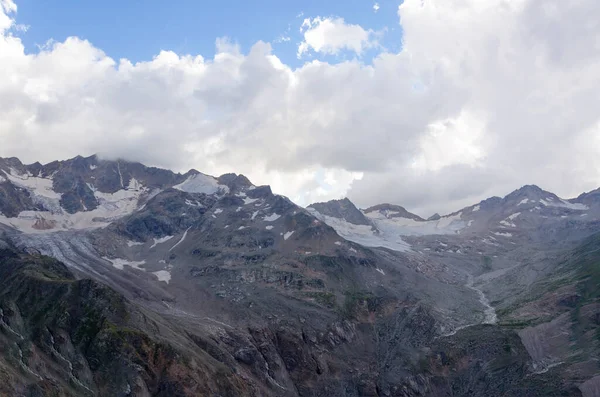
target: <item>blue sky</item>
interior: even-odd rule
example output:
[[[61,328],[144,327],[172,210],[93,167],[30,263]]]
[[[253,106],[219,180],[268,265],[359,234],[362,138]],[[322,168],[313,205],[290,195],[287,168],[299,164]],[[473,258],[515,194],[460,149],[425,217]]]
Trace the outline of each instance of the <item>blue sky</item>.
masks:
[[[215,53],[215,39],[226,36],[241,46],[243,52],[247,52],[251,45],[260,40],[272,43],[276,55],[289,65],[299,65],[306,59],[298,60],[296,54],[298,45],[301,41],[300,26],[304,18],[340,16],[349,24],[357,24],[366,29],[385,32],[380,44],[392,53],[399,51],[401,40],[397,12],[401,0],[378,0],[379,10],[374,12],[375,1],[365,0],[344,0],[324,1],[320,0],[286,1],[265,0],[253,1],[226,0],[215,2],[180,0],[169,2],[153,0],[101,1],[60,0],[52,1],[20,0],[18,4],[18,23],[30,26],[28,33],[20,35],[28,52],[35,52],[38,45],[43,44],[50,38],[60,42],[71,35],[86,39],[115,59],[127,58],[134,62],[150,59],[161,50],[171,50],[179,54],[199,54],[210,59]],[[337,55],[321,55],[316,58],[330,61],[353,57],[353,54],[343,52]],[[363,54],[363,61],[367,62],[380,50],[371,50]],[[291,38],[286,42],[277,42],[282,35]]]

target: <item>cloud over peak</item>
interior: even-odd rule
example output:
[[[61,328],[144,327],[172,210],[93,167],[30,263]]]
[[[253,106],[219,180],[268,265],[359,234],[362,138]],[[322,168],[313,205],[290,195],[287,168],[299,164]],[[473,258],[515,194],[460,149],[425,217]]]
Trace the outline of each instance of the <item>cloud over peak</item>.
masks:
[[[489,0],[406,0],[397,10],[404,34],[400,53],[381,52],[368,64],[356,59],[337,62],[314,60],[295,68],[283,62],[268,43],[258,41],[247,52],[227,39],[218,39],[214,58],[163,51],[145,63],[112,59],[94,44],[75,37],[49,44],[35,53],[26,53],[21,40],[10,33],[16,23],[16,5],[10,0],[0,0],[0,156],[18,156],[27,162],[52,160],[99,152],[178,170],[193,168],[215,175],[231,171],[246,173],[255,183],[271,183],[275,190],[304,204],[347,196],[362,206],[385,202],[395,202],[422,214],[451,211],[490,195],[500,195],[530,182],[567,197],[600,186],[600,118],[594,105],[600,103],[600,27],[594,19],[600,12],[598,1]],[[303,25],[301,55],[330,55],[340,51],[362,52],[378,46],[373,31],[335,18],[309,18]]]

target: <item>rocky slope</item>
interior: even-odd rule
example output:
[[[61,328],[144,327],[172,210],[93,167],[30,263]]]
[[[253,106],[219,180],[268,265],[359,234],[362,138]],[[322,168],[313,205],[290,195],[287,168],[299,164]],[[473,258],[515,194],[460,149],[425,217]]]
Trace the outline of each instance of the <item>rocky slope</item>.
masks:
[[[94,156],[47,164],[24,165],[16,159],[0,159],[0,229],[4,234],[0,262],[0,306],[2,313],[0,336],[6,353],[0,359],[4,393],[39,395],[159,396],[163,395],[366,396],[498,396],[595,395],[594,351],[567,367],[556,364],[566,356],[535,347],[541,331],[534,329],[565,314],[559,309],[543,317],[521,319],[530,304],[543,301],[545,282],[567,276],[560,258],[569,258],[580,243],[598,230],[599,206],[592,193],[567,201],[534,187],[526,187],[502,199],[493,198],[450,215],[426,221],[401,207],[385,204],[361,212],[347,199],[303,208],[240,175],[229,174],[214,178],[193,170],[183,175],[124,161],[105,161]],[[585,324],[585,332],[571,335],[583,342],[596,306],[590,297],[572,324]]]
[[[48,257],[23,254],[5,244],[0,251],[0,338],[1,350],[0,391],[1,395],[50,396],[125,396],[250,395],[253,391],[251,386],[229,368],[213,358],[194,343],[194,334],[185,338],[184,333],[162,319],[135,306],[111,289],[89,279],[76,280],[66,266]]]
[[[600,314],[597,297],[594,291],[600,290],[595,272],[600,260],[598,233],[600,229],[600,201],[595,191],[570,200],[562,199],[535,186],[525,186],[502,198],[494,197],[439,219],[415,222],[410,216],[394,219],[384,210],[376,216],[363,212],[370,219],[376,231],[369,245],[386,247],[390,238],[397,238],[409,244],[414,255],[421,256],[434,263],[442,263],[467,274],[467,286],[479,295],[481,304],[486,309],[478,322],[497,324],[500,329],[513,330],[518,334],[530,357],[531,374],[526,377],[534,379],[550,372],[561,385],[570,384],[586,397],[600,395],[600,369],[598,365],[597,319]],[[314,215],[345,233],[344,222],[313,211]],[[430,228],[439,226],[444,219],[446,228],[429,234]],[[559,387],[555,382],[550,389],[538,386],[546,395]],[[472,324],[465,323],[458,328],[471,329]]]

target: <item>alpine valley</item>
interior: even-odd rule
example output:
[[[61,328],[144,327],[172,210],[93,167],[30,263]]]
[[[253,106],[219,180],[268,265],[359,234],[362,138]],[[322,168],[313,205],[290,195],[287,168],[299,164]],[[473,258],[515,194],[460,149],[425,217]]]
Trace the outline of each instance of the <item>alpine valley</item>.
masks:
[[[514,397],[547,396],[600,396],[600,189],[566,200],[535,186],[524,186],[503,198],[493,197],[448,215],[423,219],[398,205],[382,204],[360,210],[347,198],[302,208],[265,186],[255,186],[243,175],[230,174],[214,177],[192,170],[183,175],[122,160],[110,161],[93,156],[26,166],[16,158],[0,159],[0,396],[182,396],[493,396]]]

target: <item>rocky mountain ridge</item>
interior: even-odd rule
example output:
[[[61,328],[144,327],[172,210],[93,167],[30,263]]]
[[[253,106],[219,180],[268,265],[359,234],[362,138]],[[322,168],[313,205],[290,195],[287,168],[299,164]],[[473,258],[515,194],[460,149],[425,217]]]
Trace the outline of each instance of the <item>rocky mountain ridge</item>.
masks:
[[[598,207],[593,192],[566,201],[538,188],[525,187],[503,198],[492,198],[453,214],[425,221],[397,206],[383,205],[361,212],[347,199],[302,208],[265,186],[255,186],[243,175],[227,174],[216,179],[193,170],[183,175],[123,161],[103,161],[94,156],[41,165],[23,165],[16,159],[0,159],[0,222],[3,278],[0,284],[0,339],[6,347],[0,358],[0,376],[7,390],[29,396],[56,395],[142,396],[251,395],[278,396],[508,396],[596,395],[598,370],[594,369],[596,296],[587,292],[595,285],[593,236],[600,231]],[[553,346],[551,340],[566,327],[580,327],[568,335],[583,344]],[[92,318],[104,325],[84,344],[77,330],[88,326]],[[122,376],[107,378],[102,369],[108,359],[120,362]],[[82,285],[94,285],[92,295],[73,295]],[[550,298],[552,283],[561,283],[564,292]],[[88,346],[111,346],[106,358]],[[553,307],[545,316],[531,315],[541,308]],[[47,317],[31,310],[44,306]],[[83,321],[64,320],[64,312]],[[39,295],[21,291],[50,291]],[[571,268],[581,269],[573,278]],[[581,354],[568,353],[571,346]]]

